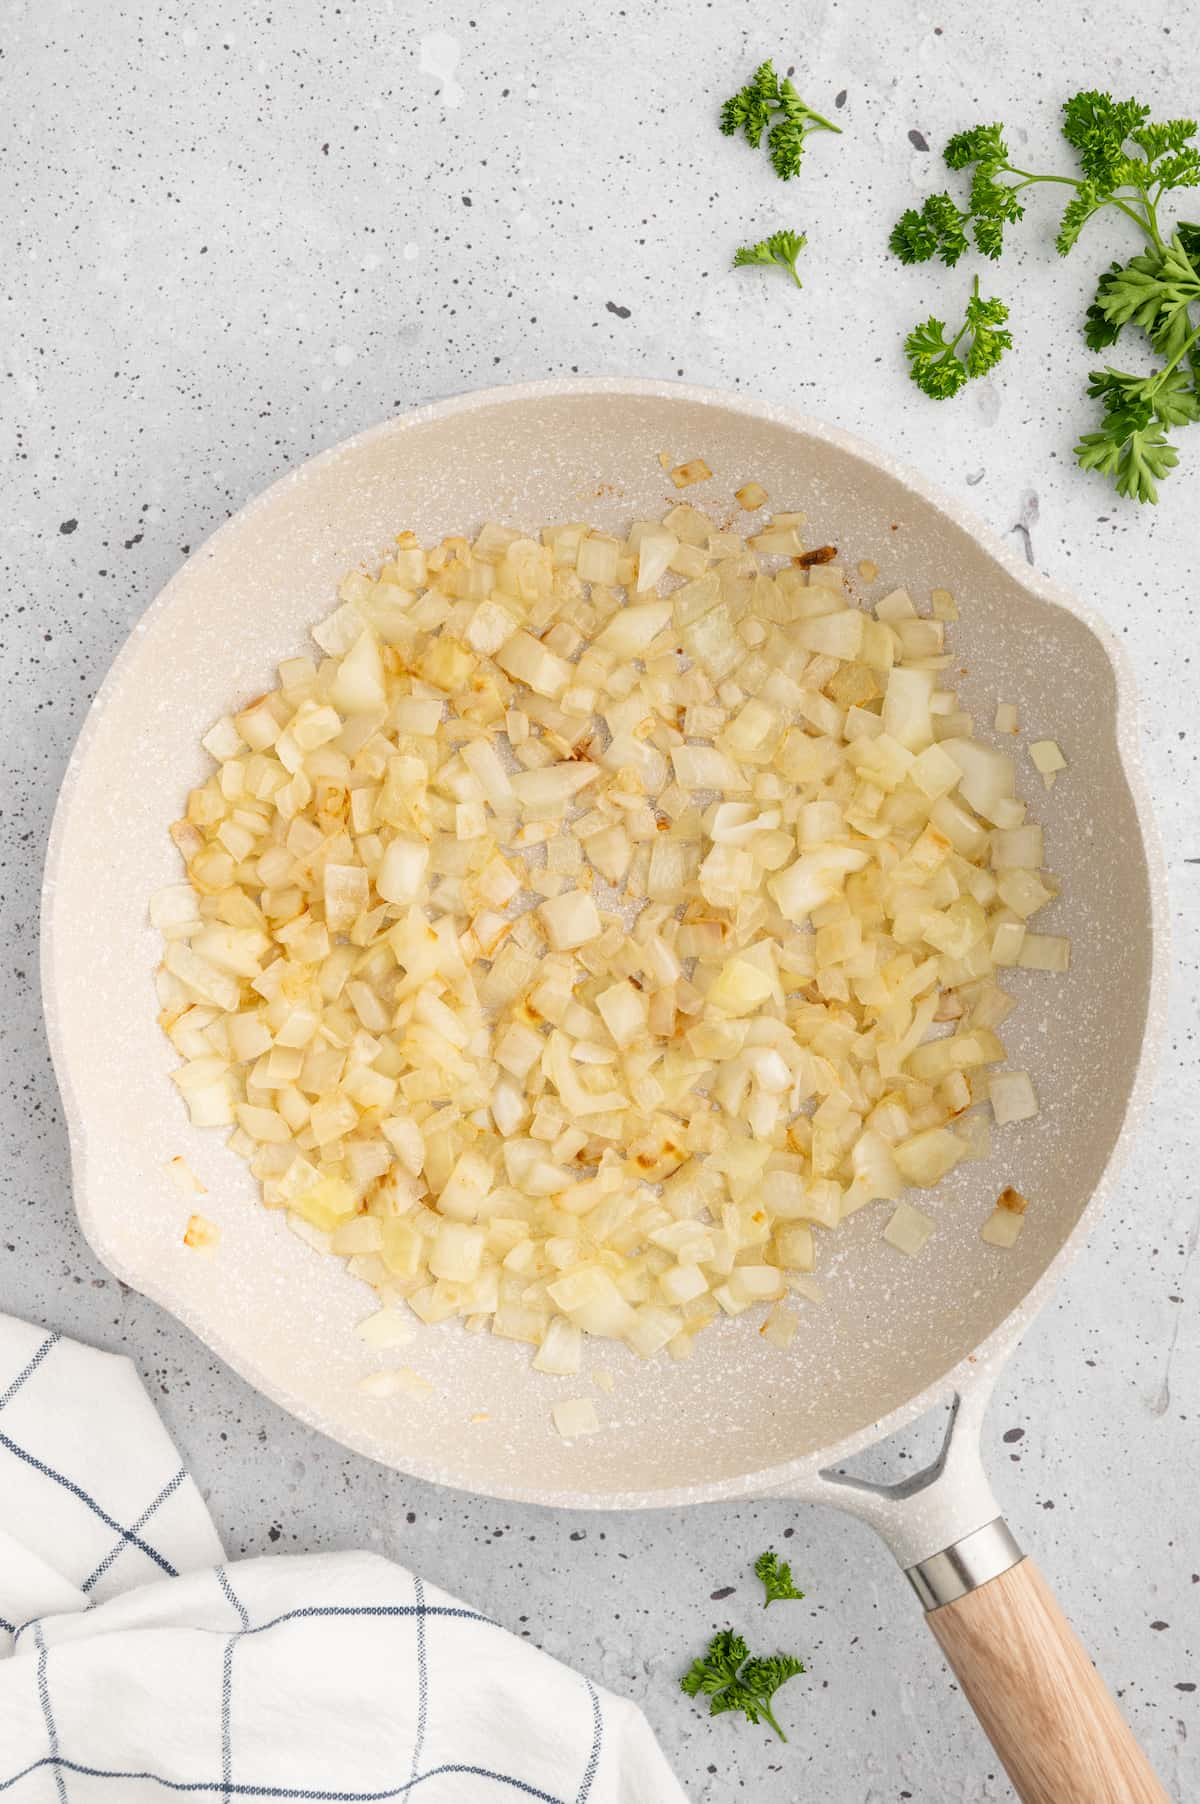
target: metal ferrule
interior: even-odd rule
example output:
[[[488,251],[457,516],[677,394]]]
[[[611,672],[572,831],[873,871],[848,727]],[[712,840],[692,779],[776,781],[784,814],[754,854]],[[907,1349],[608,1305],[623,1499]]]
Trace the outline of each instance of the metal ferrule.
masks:
[[[927,1613],[954,1602],[998,1577],[1019,1563],[1024,1555],[1003,1518],[999,1517],[941,1551],[905,1569],[907,1577]]]

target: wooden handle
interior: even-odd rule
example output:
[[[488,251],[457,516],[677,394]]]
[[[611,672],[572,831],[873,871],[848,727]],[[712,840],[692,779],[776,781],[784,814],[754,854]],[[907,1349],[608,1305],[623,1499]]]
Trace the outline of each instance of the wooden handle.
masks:
[[[1038,1567],[1028,1557],[997,1578],[928,1614],[927,1620],[1024,1804],[1171,1804],[1111,1694],[1060,1610]]]

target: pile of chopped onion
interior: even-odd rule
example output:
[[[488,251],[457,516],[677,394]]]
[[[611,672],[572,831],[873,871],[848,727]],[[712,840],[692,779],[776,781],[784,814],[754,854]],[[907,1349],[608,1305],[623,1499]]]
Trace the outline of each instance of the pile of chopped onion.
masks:
[[[682,1358],[712,1319],[813,1294],[822,1240],[862,1206],[936,1184],[962,1160],[988,1155],[990,1121],[1022,1121],[1038,1108],[1028,1075],[996,1071],[1005,1054],[997,1031],[1014,1003],[997,982],[998,969],[1066,970],[1069,942],[1027,925],[1057,893],[1006,753],[979,741],[947,678],[945,626],[958,612],[944,589],[925,615],[898,589],[868,611],[854,604],[831,546],[804,556],[799,514],[777,514],[747,537],[683,502],[620,539],[577,523],[544,528],[538,540],[497,524],[426,550],[405,533],[377,575],[350,574],[314,636],[320,655],[284,661],[277,688],[217,722],[203,740],[216,765],[172,830],[188,879],[154,896],[150,916],[167,943],[158,983],[162,1024],[185,1063],[173,1074],[196,1125],[223,1128],[261,1183],[264,1202],[380,1293],[373,1335],[395,1345],[397,1310],[531,1343],[539,1372],[575,1374],[586,1334]],[[927,1219],[902,1204],[887,1235],[912,1251]],[[786,1308],[767,1315],[766,1338],[786,1346],[796,1319]],[[767,500],[754,483],[738,491],[744,509]]]

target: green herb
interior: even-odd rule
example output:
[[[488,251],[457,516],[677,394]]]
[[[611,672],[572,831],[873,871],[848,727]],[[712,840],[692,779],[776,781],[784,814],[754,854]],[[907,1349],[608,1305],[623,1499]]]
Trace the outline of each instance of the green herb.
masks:
[[[775,264],[787,270],[798,289],[803,286],[796,270],[796,259],[807,242],[805,235],[784,229],[776,232],[764,240],[753,245],[740,247],[735,253],[733,260],[734,267]]]
[[[1145,379],[1109,368],[1091,373],[1088,394],[1103,401],[1104,413],[1100,430],[1084,435],[1074,449],[1082,468],[1097,470],[1110,477],[1119,493],[1142,502],[1157,503],[1157,482],[1163,480],[1178,463],[1178,451],[1166,440],[1166,428],[1200,421],[1200,399],[1193,374],[1186,374],[1177,366],[1184,355],[1200,340],[1200,329],[1187,338],[1175,357],[1163,368]]]
[[[1003,326],[1009,315],[1006,306],[996,298],[980,298],[978,276],[966,306],[964,321],[953,339],[947,339],[945,323],[933,316],[911,331],[903,346],[913,380],[929,398],[942,399],[956,395],[969,379],[983,375],[995,366],[1012,343],[1011,333]],[[970,334],[970,342],[961,356],[959,348]]]
[[[929,196],[920,210],[908,209],[892,231],[891,248],[905,262],[922,262],[936,255],[952,266],[967,247],[968,227],[979,251],[994,260],[1003,249],[1003,227],[1024,217],[1024,203],[1017,197],[1033,185],[1050,183],[1074,189],[1061,220],[1056,246],[1064,256],[1072,249],[1085,222],[1105,206],[1128,214],[1160,248],[1156,205],[1167,190],[1200,184],[1200,152],[1186,141],[1196,134],[1196,122],[1184,119],[1148,124],[1149,109],[1133,101],[1115,102],[1108,95],[1086,90],[1064,103],[1063,134],[1079,155],[1084,178],[1027,171],[1011,163],[1001,124],[979,125],[950,138],[943,158],[951,170],[973,170],[967,208],[960,209],[947,192]],[[1141,155],[1127,155],[1126,145],[1137,145]]]
[[[1195,236],[1190,257],[1181,230],[1163,247],[1135,257],[1125,266],[1114,263],[1101,279],[1096,296],[1088,312],[1085,336],[1090,347],[1097,350],[1114,342],[1125,324],[1140,326],[1161,353],[1173,356],[1181,351],[1190,333],[1189,307],[1200,298],[1200,262],[1193,264],[1196,249]]]
[[[1064,104],[1062,132],[1078,157],[1080,174],[1038,173],[1013,164],[1000,123],[976,126],[951,138],[943,154],[951,170],[971,170],[971,184],[965,208],[944,191],[905,212],[892,230],[890,248],[906,264],[937,258],[952,267],[971,245],[993,260],[1002,252],[1005,228],[1024,217],[1026,190],[1049,183],[1071,189],[1055,241],[1060,255],[1070,254],[1087,222],[1106,209],[1121,213],[1139,229],[1147,246],[1125,264],[1113,262],[1101,276],[1084,324],[1085,341],[1095,351],[1112,345],[1126,326],[1141,328],[1166,365],[1143,378],[1111,370],[1093,372],[1088,393],[1104,403],[1100,431],[1084,435],[1075,449],[1080,465],[1106,473],[1121,493],[1149,503],[1157,500],[1157,483],[1175,466],[1178,456],[1165,431],[1200,419],[1200,352],[1193,311],[1200,301],[1200,226],[1179,222],[1171,232],[1158,212],[1166,193],[1200,185],[1200,150],[1192,143],[1198,127],[1194,119],[1151,120],[1149,106],[1088,89]],[[970,375],[995,365],[1009,334],[986,331],[977,357],[975,339],[963,370],[954,370],[955,349],[971,324],[969,305],[967,327],[948,343],[940,322],[931,319],[905,341],[911,374],[926,393],[940,399],[957,392]],[[1007,317],[1001,309],[988,328]]]
[[[750,1658],[746,1642],[731,1630],[723,1630],[714,1635],[704,1656],[698,1657],[681,1681],[681,1688],[690,1696],[704,1695],[710,1698],[710,1716],[733,1710],[743,1712],[752,1725],[765,1720],[783,1742],[788,1739],[772,1712],[771,1701],[779,1688],[788,1680],[806,1670],[803,1662],[793,1656],[783,1655]]]
[[[962,222],[969,216],[961,213],[948,193],[943,192],[927,197],[920,210],[908,208],[894,227],[889,240],[890,249],[906,264],[928,261],[936,252],[948,266],[953,266],[969,246]]]
[[[799,172],[807,137],[812,131],[824,130],[840,133],[840,128],[812,109],[802,100],[789,79],[778,80],[772,61],[768,60],[761,64],[748,84],[724,103],[720,118],[720,130],[729,137],[742,131],[752,148],[759,149],[765,131],[771,163],[780,179],[789,180]]]
[[[790,1564],[779,1561],[772,1549],[761,1554],[755,1564],[754,1571],[765,1587],[764,1607],[768,1607],[773,1601],[800,1600],[805,1594],[794,1587]]]

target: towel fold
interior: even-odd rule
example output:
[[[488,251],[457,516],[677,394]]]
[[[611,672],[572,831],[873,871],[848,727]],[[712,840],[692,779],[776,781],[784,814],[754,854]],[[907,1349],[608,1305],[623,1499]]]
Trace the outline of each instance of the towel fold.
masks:
[[[267,1558],[226,1565],[209,1513],[128,1361],[0,1316],[0,1797],[72,1804],[133,1804],[170,1797],[296,1799],[343,1804],[413,1797],[417,1804],[683,1804],[683,1796],[639,1711],[399,1566],[366,1553]]]

